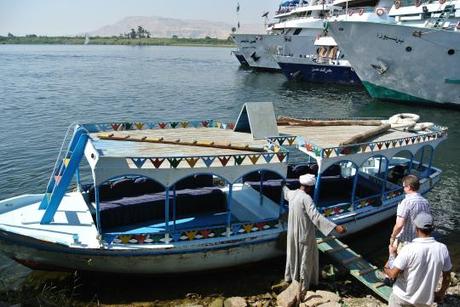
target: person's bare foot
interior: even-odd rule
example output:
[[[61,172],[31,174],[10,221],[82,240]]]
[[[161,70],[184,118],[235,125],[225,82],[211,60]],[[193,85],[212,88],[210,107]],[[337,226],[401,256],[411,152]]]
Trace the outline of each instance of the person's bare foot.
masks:
[[[284,280],[282,280],[282,281],[276,284],[271,287],[272,291],[279,293],[283,291],[289,287],[290,284],[291,283]]]

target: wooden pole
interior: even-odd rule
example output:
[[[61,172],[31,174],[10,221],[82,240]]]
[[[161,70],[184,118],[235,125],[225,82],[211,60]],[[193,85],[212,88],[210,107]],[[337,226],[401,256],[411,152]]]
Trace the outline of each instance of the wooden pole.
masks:
[[[283,116],[279,116],[277,120],[277,124],[281,126],[291,125],[292,126],[379,126],[383,123],[381,120],[318,120],[300,119],[289,117]]]
[[[387,131],[391,128],[391,124],[384,124],[377,127],[366,132],[360,133],[343,142],[338,145],[340,146],[349,145],[353,144],[362,143],[377,135],[381,134]]]
[[[219,143],[212,141],[203,141],[197,140],[189,141],[185,141],[178,139],[172,140],[168,140],[161,137],[159,138],[153,138],[144,136],[142,137],[133,137],[129,135],[117,136],[116,137],[113,133],[109,134],[99,134],[98,137],[103,140],[129,141],[134,142],[155,143],[188,146],[206,147],[215,148],[235,150],[240,150],[255,152],[265,152],[264,148],[251,147],[248,145],[234,145],[230,143]]]

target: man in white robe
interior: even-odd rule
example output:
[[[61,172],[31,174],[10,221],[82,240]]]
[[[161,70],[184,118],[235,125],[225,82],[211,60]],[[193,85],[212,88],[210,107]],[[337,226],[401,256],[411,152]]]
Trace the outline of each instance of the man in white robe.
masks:
[[[285,273],[285,282],[291,282],[294,280],[298,281],[301,285],[303,292],[309,289],[310,284],[318,284],[319,274],[319,262],[318,251],[315,232],[315,225],[324,235],[328,235],[333,229],[339,233],[343,233],[347,230],[342,226],[338,226],[326,218],[320,213],[316,209],[312,199],[309,194],[316,182],[315,175],[307,174],[299,177],[301,187],[294,191],[287,188],[283,187],[284,198],[289,202],[289,209],[287,239],[287,253]]]

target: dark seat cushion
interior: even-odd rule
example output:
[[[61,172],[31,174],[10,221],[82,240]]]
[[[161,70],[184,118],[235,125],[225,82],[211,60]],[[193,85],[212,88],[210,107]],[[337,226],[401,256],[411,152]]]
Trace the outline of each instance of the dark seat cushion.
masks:
[[[113,227],[125,226],[150,221],[156,221],[161,222],[165,220],[165,205],[166,195],[164,191],[158,193],[146,194],[137,196],[125,197],[119,199],[100,202],[100,214],[102,229],[106,230]],[[176,191],[176,218],[190,216],[207,213],[211,214],[226,211],[226,195],[221,189],[214,187],[205,187],[197,189],[185,189]],[[170,190],[169,199],[169,219],[172,220],[173,216],[173,192]]]

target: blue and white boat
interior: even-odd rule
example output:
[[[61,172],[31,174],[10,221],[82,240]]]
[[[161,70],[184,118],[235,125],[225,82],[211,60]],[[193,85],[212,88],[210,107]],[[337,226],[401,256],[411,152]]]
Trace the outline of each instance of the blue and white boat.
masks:
[[[291,189],[298,186],[298,176],[308,172],[317,174],[318,178],[313,197],[320,212],[339,224],[346,224],[350,234],[364,229],[394,215],[397,203],[404,197],[399,181],[404,174],[413,173],[421,177],[423,194],[427,192],[438,182],[441,171],[431,165],[435,149],[447,136],[447,128],[434,125],[416,125],[415,121],[401,125],[382,119],[350,120],[337,119],[321,121],[323,126],[314,125],[317,120],[276,120],[271,103],[252,103],[244,106],[235,124],[212,120],[160,122],[119,122],[76,125],[64,140],[70,139],[66,150],[61,151],[44,194],[19,196],[0,201],[0,250],[11,258],[32,268],[127,273],[172,273],[207,270],[254,262],[284,254],[284,247],[279,245],[280,238],[285,233],[287,205],[281,198],[281,186],[286,183]],[[366,141],[358,141],[357,135],[366,132],[370,135],[377,127],[382,134],[372,136]]]
[[[361,84],[360,80],[347,60],[340,56],[340,52],[335,41],[332,37],[322,36],[317,38],[314,44],[317,48],[316,53],[309,55],[300,55],[297,57],[282,55],[275,55],[274,57],[281,69],[284,75],[290,80],[310,82],[325,83],[344,84],[348,85]]]

